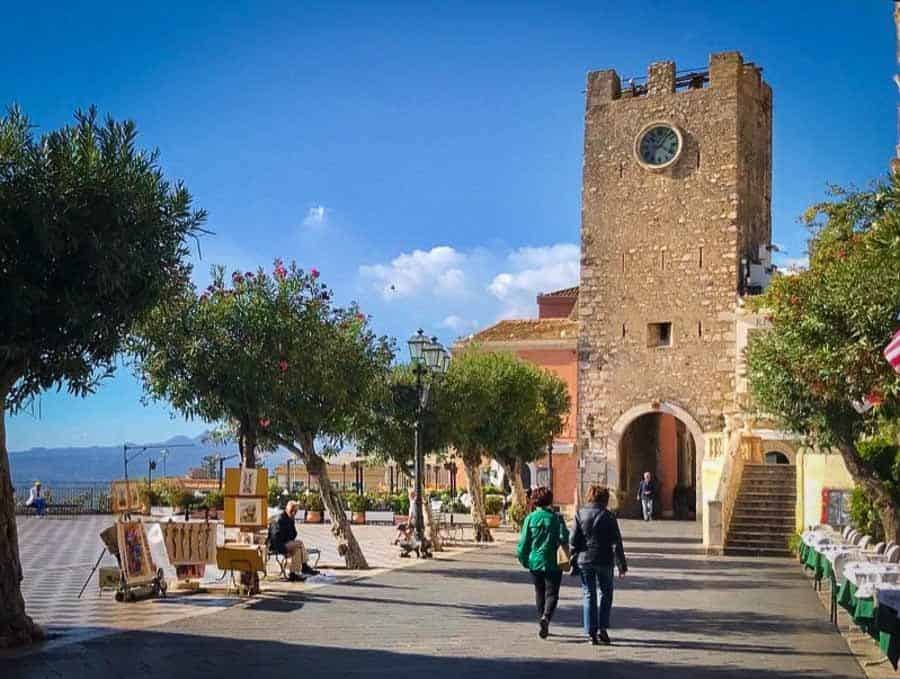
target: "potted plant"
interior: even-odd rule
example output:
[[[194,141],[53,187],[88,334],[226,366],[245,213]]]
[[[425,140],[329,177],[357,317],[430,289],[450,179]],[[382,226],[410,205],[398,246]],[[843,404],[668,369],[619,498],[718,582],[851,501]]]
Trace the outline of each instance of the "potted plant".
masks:
[[[485,498],[485,520],[489,528],[496,528],[500,526],[501,520],[500,513],[503,507],[503,497],[500,495],[487,495]]]
[[[401,492],[391,497],[391,502],[392,508],[395,514],[394,519],[396,524],[409,523],[409,513],[410,503],[408,494],[405,492]]]
[[[218,518],[220,513],[224,511],[224,495],[221,491],[215,490],[207,493],[204,503],[208,511],[209,518],[214,519]]]
[[[347,498],[347,503],[351,511],[351,521],[355,524],[364,524],[366,520],[365,513],[370,504],[369,499],[366,495],[354,493]]]
[[[302,503],[306,510],[305,518],[305,522],[312,523],[322,523],[323,519],[324,504],[319,493],[307,493]]]
[[[520,530],[527,514],[527,509],[525,506],[518,504],[513,504],[509,509],[507,513],[507,518],[516,530]]]

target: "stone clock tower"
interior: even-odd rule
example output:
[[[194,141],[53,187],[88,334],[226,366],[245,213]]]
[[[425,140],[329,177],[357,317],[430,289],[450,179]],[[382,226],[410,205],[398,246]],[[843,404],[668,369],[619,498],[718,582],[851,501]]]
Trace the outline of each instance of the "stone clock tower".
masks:
[[[769,267],[771,172],[771,89],[762,79],[761,67],[743,61],[739,52],[712,54],[708,69],[680,75],[671,61],[651,64],[648,78],[624,83],[613,69],[588,74],[583,176],[578,358],[578,446],[581,457],[581,486],[604,482],[617,492],[620,507],[629,502],[643,470],[670,476],[670,487],[693,485],[692,508],[700,516],[703,455],[708,435],[723,432],[736,409],[736,380],[738,375],[737,322],[743,296],[759,291]],[[657,458],[661,418],[669,417],[685,453],[667,467]],[[648,418],[657,418],[643,434],[638,426]]]

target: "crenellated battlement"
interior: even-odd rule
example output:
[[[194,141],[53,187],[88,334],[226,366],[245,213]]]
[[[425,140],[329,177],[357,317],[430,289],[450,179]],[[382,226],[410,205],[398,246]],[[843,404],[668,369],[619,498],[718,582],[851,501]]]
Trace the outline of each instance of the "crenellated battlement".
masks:
[[[762,79],[762,69],[751,62],[744,62],[740,52],[732,51],[710,55],[708,68],[677,71],[675,61],[663,61],[650,64],[647,76],[627,78],[624,82],[614,69],[591,71],[587,77],[587,108],[604,104],[611,101],[641,97],[667,95],[679,92],[709,88],[725,90],[734,90],[742,84],[757,88],[767,87]]]

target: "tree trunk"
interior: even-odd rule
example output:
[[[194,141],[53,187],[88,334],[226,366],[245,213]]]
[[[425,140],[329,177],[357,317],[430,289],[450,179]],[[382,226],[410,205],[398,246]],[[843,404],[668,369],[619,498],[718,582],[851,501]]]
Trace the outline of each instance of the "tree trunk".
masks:
[[[44,631],[25,613],[25,604],[21,591],[22,570],[19,553],[13,489],[6,441],[4,405],[10,384],[8,380],[0,386],[0,649],[31,644],[44,639]]]
[[[370,568],[358,542],[353,534],[351,525],[347,518],[343,503],[338,493],[332,485],[328,476],[326,461],[315,452],[314,440],[312,436],[304,435],[299,442],[301,446],[299,450],[293,445],[286,446],[295,453],[299,453],[304,461],[308,472],[317,476],[322,500],[331,517],[331,530],[337,542],[339,554],[344,557],[347,568],[353,570],[362,570]]]
[[[871,466],[862,459],[854,445],[842,444],[838,447],[843,459],[851,475],[857,483],[865,489],[871,497],[873,505],[878,512],[883,528],[886,542],[892,540],[900,543],[900,518],[897,506],[889,489]]]
[[[521,476],[521,460],[515,460],[510,464],[500,463],[504,470],[504,472],[509,480],[512,493],[512,504],[521,506],[523,508],[527,506],[527,500],[526,493]]]
[[[432,552],[444,551],[438,525],[431,508],[430,500],[426,500],[423,495],[423,509],[426,527],[426,537],[429,541]],[[408,492],[411,495],[414,489],[414,477],[403,470],[403,472],[413,483]],[[410,507],[412,512],[413,500],[410,496]]]
[[[483,490],[480,471],[481,456],[469,454],[464,456],[464,464],[467,477],[472,506],[471,510],[476,542],[492,542],[493,538],[486,521],[485,514]]]
[[[257,439],[255,434],[252,430],[248,431],[249,428],[242,428],[242,432],[239,436],[239,443],[242,465],[247,468],[255,468],[256,464],[256,459],[255,452],[257,444]]]

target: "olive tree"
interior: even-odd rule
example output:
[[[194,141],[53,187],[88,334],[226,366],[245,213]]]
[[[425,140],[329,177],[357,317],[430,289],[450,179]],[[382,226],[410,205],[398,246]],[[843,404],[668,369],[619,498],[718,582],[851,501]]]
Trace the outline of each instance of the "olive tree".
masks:
[[[138,319],[188,277],[188,238],[200,234],[206,213],[193,209],[190,194],[182,183],[170,183],[163,175],[157,153],[138,149],[135,123],[99,120],[95,110],[75,113],[75,123],[37,138],[27,118],[15,107],[0,119],[0,401],[4,405],[0,417],[0,648],[28,643],[43,635],[27,614],[19,583],[22,579],[4,417],[6,411],[15,412],[43,390],[56,386],[80,397],[91,393],[103,378],[111,374],[124,339]]]

